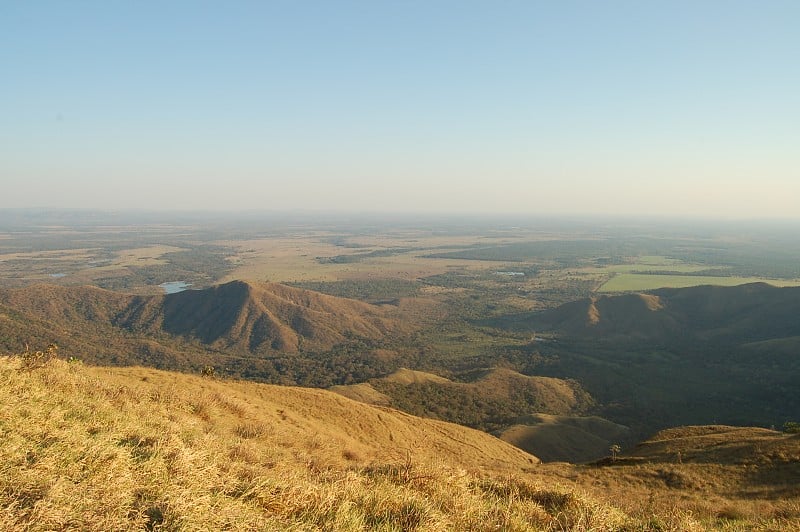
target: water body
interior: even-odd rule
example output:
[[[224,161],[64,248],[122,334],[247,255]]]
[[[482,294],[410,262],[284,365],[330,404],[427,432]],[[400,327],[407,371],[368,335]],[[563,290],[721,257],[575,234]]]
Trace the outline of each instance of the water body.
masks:
[[[172,294],[184,291],[188,289],[191,285],[191,283],[187,283],[183,281],[174,281],[170,282],[161,283],[159,286],[164,290],[165,294]]]
[[[524,272],[506,271],[498,271],[494,272],[496,275],[505,276],[515,277],[518,276],[524,276],[525,274]]]
[[[62,278],[66,276],[68,274],[62,273],[57,273],[48,275],[52,278]]]

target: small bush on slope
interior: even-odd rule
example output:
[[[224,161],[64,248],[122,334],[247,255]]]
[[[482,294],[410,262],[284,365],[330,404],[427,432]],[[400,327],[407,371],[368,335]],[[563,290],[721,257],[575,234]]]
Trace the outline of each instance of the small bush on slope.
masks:
[[[257,530],[649,530],[646,521],[633,521],[618,510],[567,490],[538,486],[516,477],[494,478],[445,464],[394,457],[389,451],[384,462],[355,465],[331,458],[347,452],[328,442],[305,442],[291,438],[257,415],[239,396],[218,393],[217,387],[226,385],[197,377],[175,376],[175,387],[149,385],[146,372],[140,379],[115,377],[111,370],[99,379],[91,368],[54,359],[34,371],[20,371],[20,357],[0,358],[0,530],[45,530],[75,528],[86,530],[204,530],[208,529]],[[682,515],[681,527],[687,530],[692,523]]]

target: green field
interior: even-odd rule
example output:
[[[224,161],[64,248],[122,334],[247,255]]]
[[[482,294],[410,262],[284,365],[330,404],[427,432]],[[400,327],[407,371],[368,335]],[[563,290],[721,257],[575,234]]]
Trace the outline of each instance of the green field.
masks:
[[[683,261],[662,256],[656,256],[651,255],[639,257],[634,264],[620,264],[605,266],[604,270],[609,272],[618,273],[666,272],[675,273],[694,273],[709,269],[709,265],[691,264]]]
[[[734,286],[749,283],[764,282],[777,286],[800,286],[800,280],[770,279],[754,277],[714,276],[680,275],[640,274],[634,273],[621,273],[613,277],[599,288],[597,292],[606,292],[644,291],[660,288],[681,288],[704,285]]]

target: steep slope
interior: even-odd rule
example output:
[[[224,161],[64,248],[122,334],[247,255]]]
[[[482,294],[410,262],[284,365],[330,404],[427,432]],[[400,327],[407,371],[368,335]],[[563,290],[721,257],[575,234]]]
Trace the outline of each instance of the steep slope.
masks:
[[[191,290],[159,297],[137,297],[115,321],[118,325],[127,329],[152,333],[162,331],[174,335],[197,340],[214,348],[258,353],[271,350],[295,353],[302,348],[314,350],[327,349],[352,337],[378,338],[399,328],[399,324],[387,318],[380,308],[363,303],[272,283],[257,284],[240,281],[234,281],[204,290]]]
[[[800,519],[797,465],[800,439],[766,431],[721,435],[736,429],[690,427],[660,434],[640,456],[623,455],[616,461],[590,465],[536,464],[534,458],[490,436],[464,428],[357,403],[328,392],[204,378],[141,368],[93,368],[58,360],[27,367],[21,357],[1,357],[0,362],[0,529],[10,531],[79,530],[532,530],[797,530]],[[694,443],[679,445],[706,453],[695,461],[687,450],[683,463],[668,463],[674,456],[673,444],[693,439]],[[721,445],[745,441],[735,453],[715,452]]]
[[[235,281],[201,290],[192,290],[161,296],[134,296],[91,287],[65,287],[50,285],[38,285],[12,290],[0,290],[0,307],[8,323],[14,317],[19,330],[29,323],[53,330],[88,330],[116,328],[120,332],[132,332],[154,336],[166,334],[198,342],[216,349],[252,353],[262,353],[268,351],[295,352],[301,349],[324,350],[352,338],[376,339],[403,329],[398,321],[388,318],[381,308],[363,303],[272,283],[259,284]],[[24,330],[16,334],[24,337]]]
[[[533,530],[567,524],[586,512],[620,526],[626,518],[621,512],[575,496],[576,511],[549,510],[537,502],[563,495],[561,491],[531,486],[517,477],[538,462],[535,458],[487,434],[446,423],[420,419],[392,410],[368,406],[325,391],[213,380],[141,368],[91,368],[55,360],[37,369],[22,370],[20,358],[0,358],[0,414],[3,420],[3,444],[0,448],[0,526],[4,530],[40,530],[78,528],[88,530],[181,529],[319,529],[342,530],[393,529],[466,529],[513,524],[516,530]],[[524,489],[524,498],[514,495]]]

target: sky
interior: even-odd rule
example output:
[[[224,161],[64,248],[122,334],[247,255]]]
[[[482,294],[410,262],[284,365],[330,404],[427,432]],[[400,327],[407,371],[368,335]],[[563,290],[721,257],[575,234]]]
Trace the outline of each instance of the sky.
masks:
[[[68,208],[459,213],[645,215],[724,218],[800,218],[800,3],[795,0],[545,1],[413,1],[70,1],[0,0],[0,208]]]

